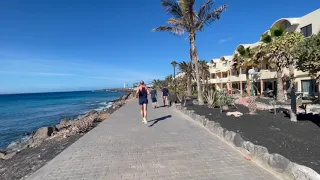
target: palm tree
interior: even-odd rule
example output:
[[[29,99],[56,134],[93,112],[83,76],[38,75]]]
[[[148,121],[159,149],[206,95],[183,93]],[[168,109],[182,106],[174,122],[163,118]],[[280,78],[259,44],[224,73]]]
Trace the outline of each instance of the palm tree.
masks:
[[[199,62],[200,66],[199,70],[200,69],[201,78],[203,83],[205,84],[203,87],[202,93],[203,91],[204,93],[205,87],[206,84],[207,86],[209,77],[210,76],[209,67],[206,61],[202,60],[200,61]]]
[[[260,62],[257,62],[256,59],[253,58],[254,53],[254,49],[252,49],[249,47],[246,48],[242,45],[240,45],[237,49],[233,59],[233,68],[239,69],[240,68],[244,68],[246,71],[246,75],[247,93],[249,97],[250,95],[250,90],[251,86],[248,85],[250,85],[249,74],[249,69],[251,69],[255,67],[259,67],[260,66]]]
[[[155,88],[159,88],[161,85],[161,80],[157,79],[154,79],[152,82],[152,83]]]
[[[168,75],[170,76],[166,76],[165,81],[165,85],[167,85],[169,89],[172,89],[173,85],[173,79],[172,75]]]
[[[190,41],[190,55],[195,66],[195,73],[198,93],[198,97],[199,105],[203,105],[204,103],[203,98],[201,94],[201,85],[199,71],[199,66],[198,61],[199,59],[195,41],[196,39],[196,35],[197,31],[203,31],[205,25],[209,25],[219,19],[220,19],[221,13],[227,8],[226,4],[219,7],[215,9],[212,9],[214,2],[213,0],[207,0],[205,4],[201,6],[197,13],[194,6],[196,0],[161,0],[162,5],[165,9],[167,13],[171,14],[173,17],[168,20],[167,23],[172,26],[161,26],[152,30],[155,31],[166,31],[170,32],[175,35],[183,35],[185,31],[188,33],[188,37]]]
[[[283,36],[287,33],[284,25],[280,25],[278,26],[272,27],[268,32],[268,33],[263,34],[261,40],[264,44],[262,49],[267,52],[263,53],[266,55],[270,54],[271,49],[267,47],[269,45],[277,39]],[[267,57],[269,63],[271,67],[276,68],[277,74],[277,93],[276,91],[277,97],[277,101],[279,101],[284,102],[285,100],[283,84],[282,75],[283,70],[285,67],[284,63],[282,63],[275,58],[272,61],[271,59]],[[290,66],[289,70],[291,75],[293,74],[294,77],[294,68],[291,68]]]
[[[261,39],[260,41],[266,44],[268,44],[275,40],[277,38],[282,36],[286,33],[286,29],[284,25],[277,25],[279,26],[275,26],[271,28],[270,29],[268,32],[262,35],[261,34]]]
[[[192,96],[192,81],[193,75],[192,64],[190,63],[184,62],[184,61],[180,63],[179,64],[179,70],[185,74],[187,82],[187,96]]]

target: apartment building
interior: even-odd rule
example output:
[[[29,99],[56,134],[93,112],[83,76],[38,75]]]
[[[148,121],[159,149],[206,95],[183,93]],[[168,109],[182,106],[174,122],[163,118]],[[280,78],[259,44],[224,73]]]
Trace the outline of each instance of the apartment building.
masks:
[[[216,86],[216,88],[228,88],[239,89],[242,93],[245,88],[246,84],[246,80],[245,69],[232,69],[233,55],[223,56],[219,59],[214,59],[208,64],[211,75],[210,76],[210,82]],[[318,9],[302,17],[298,18],[282,18],[274,22],[271,26],[272,27],[280,25],[284,25],[284,26],[288,32],[300,32],[306,37],[319,32],[320,30],[320,9]],[[256,87],[256,92],[262,92],[268,90],[276,90],[276,81],[277,75],[275,69],[271,68],[267,61],[262,63],[261,68],[253,80]],[[305,95],[312,94],[318,94],[318,87],[320,84],[316,84],[315,79],[313,81],[307,72],[298,71],[296,68],[295,73],[295,87],[296,91],[301,92]],[[285,69],[283,73],[284,77],[283,79],[285,90],[289,88],[289,79],[284,78],[289,74],[288,69]],[[245,48],[249,47],[252,48],[259,45],[260,41],[252,44],[242,44],[238,45],[238,46],[233,54],[235,54],[237,49],[241,46]],[[269,34],[269,31],[264,32]]]

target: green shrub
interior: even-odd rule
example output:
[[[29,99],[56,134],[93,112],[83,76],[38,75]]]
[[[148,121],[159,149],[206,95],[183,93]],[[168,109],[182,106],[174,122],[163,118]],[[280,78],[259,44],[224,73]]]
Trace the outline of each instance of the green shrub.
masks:
[[[221,108],[223,106],[229,106],[234,104],[234,98],[229,94],[223,91],[216,91],[215,95],[216,94],[215,100],[216,99],[215,105],[220,107]]]

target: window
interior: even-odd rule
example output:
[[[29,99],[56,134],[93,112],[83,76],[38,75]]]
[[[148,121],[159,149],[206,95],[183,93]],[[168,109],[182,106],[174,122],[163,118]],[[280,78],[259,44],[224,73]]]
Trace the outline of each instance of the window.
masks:
[[[267,63],[265,66],[266,71],[267,70],[269,69],[269,65]]]
[[[215,79],[215,73],[211,73],[210,75],[211,79]]]
[[[228,73],[223,73],[223,78],[224,78],[228,77]]]
[[[264,90],[273,90],[273,87],[272,82],[264,82]]]
[[[318,86],[315,80],[301,80],[302,90],[303,92],[308,93],[310,94],[308,95],[312,95],[315,93],[313,92],[318,92],[318,88],[317,88]]]
[[[232,73],[233,76],[238,76],[239,75],[239,71],[237,70],[233,70]]]
[[[246,74],[246,70],[247,69],[243,68],[241,73],[244,74]]]
[[[310,36],[312,33],[312,24],[310,24],[306,26],[301,28],[301,33],[306,37]]]

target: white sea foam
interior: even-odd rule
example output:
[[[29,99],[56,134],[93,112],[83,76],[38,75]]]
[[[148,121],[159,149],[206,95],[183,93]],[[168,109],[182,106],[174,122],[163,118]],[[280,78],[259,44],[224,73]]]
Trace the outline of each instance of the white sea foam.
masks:
[[[98,104],[104,105],[102,106],[101,106],[95,109],[97,111],[99,111],[110,108],[113,104],[113,102],[103,102]]]

